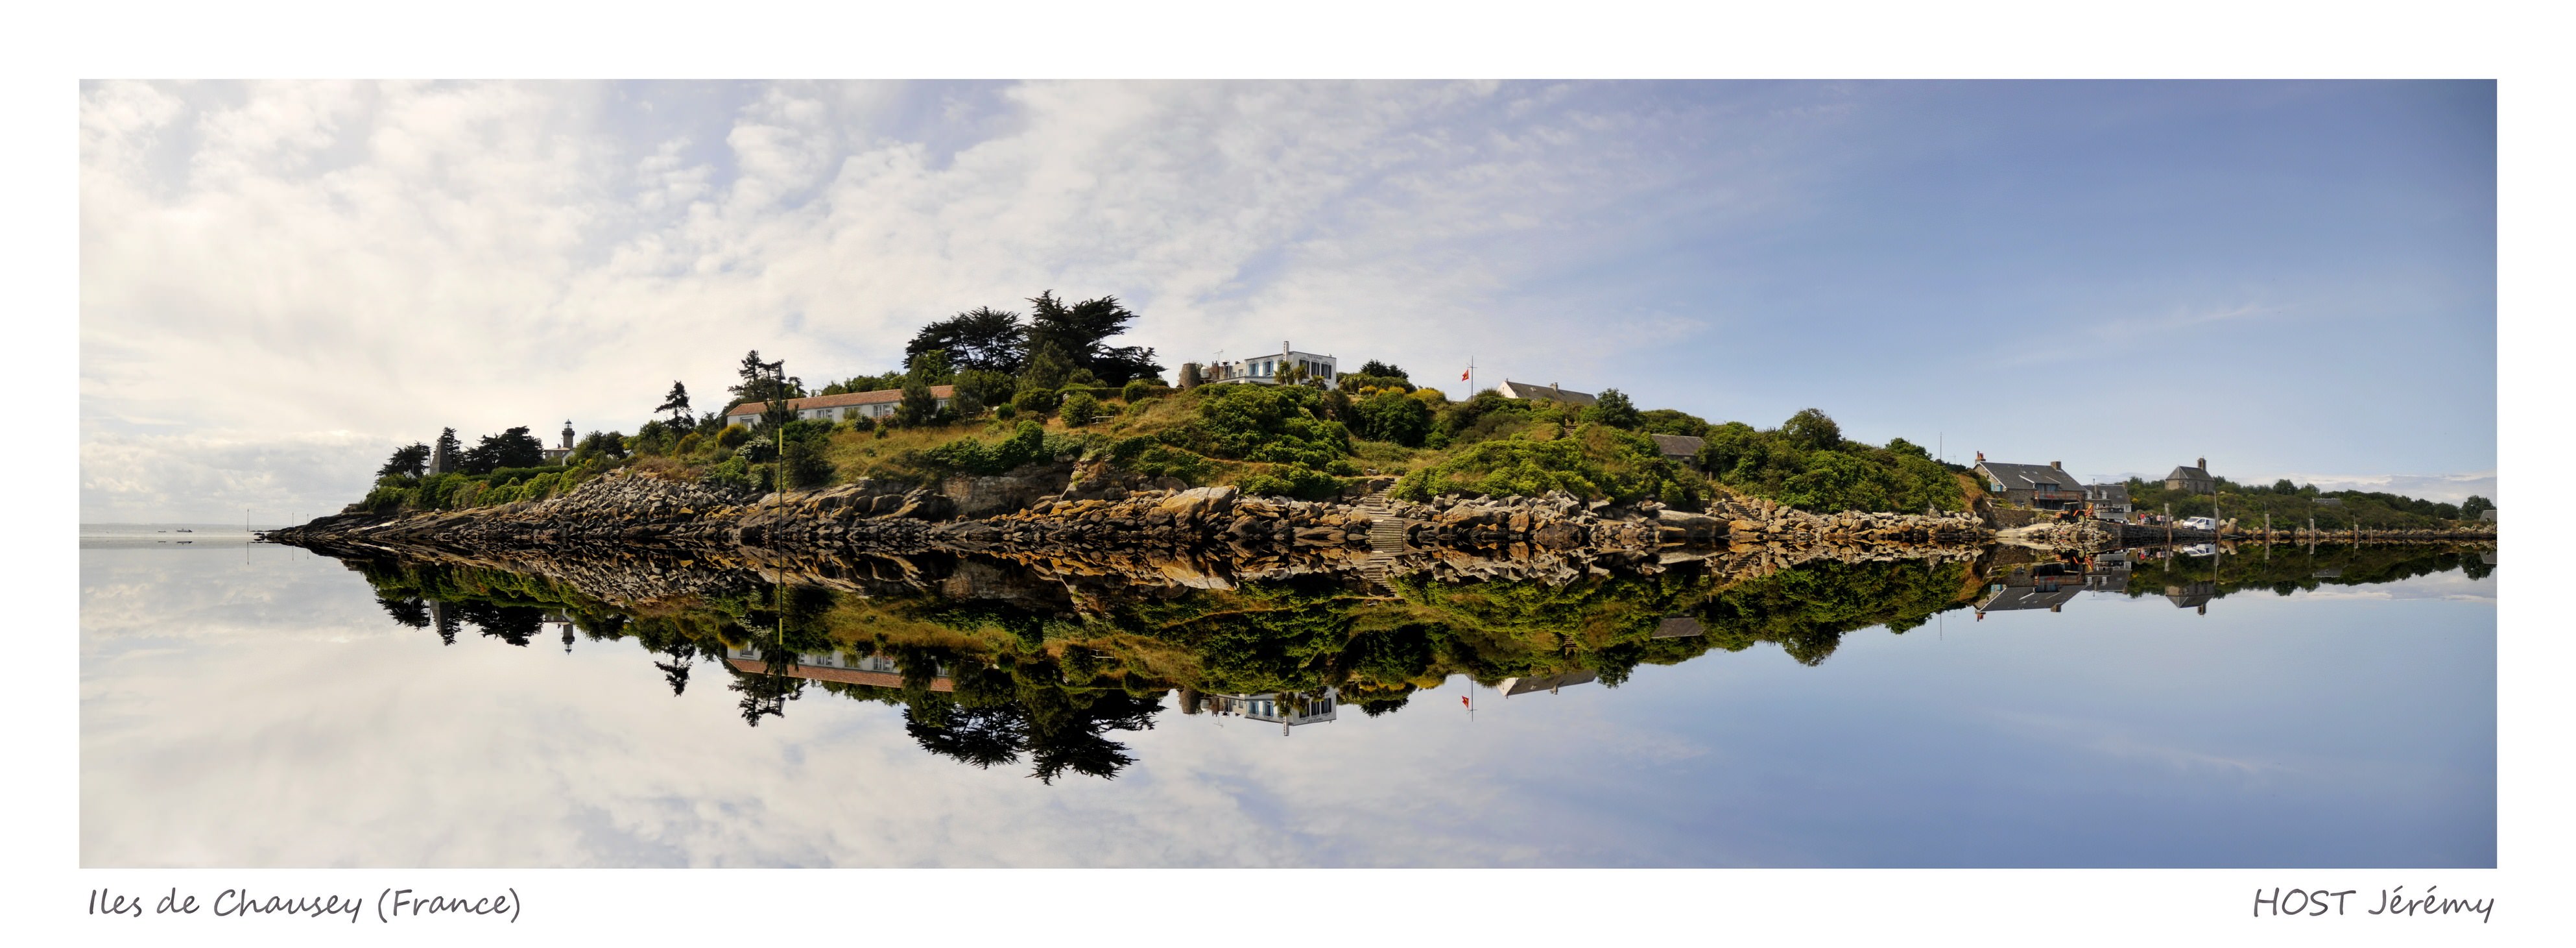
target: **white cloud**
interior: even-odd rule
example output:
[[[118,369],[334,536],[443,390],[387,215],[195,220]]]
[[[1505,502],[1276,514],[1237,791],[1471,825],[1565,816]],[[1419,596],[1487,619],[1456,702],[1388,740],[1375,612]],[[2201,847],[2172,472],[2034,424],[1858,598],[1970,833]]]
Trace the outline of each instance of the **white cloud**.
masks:
[[[638,423],[672,377],[715,399],[741,349],[758,347],[810,380],[889,368],[919,322],[978,304],[1008,305],[1041,289],[1121,295],[1146,315],[1135,337],[1161,348],[1166,364],[1291,341],[1359,357],[1541,365],[1668,341],[1697,323],[1668,313],[1602,318],[1657,331],[1629,340],[1602,331],[1530,336],[1482,333],[1494,319],[1557,305],[1510,292],[1526,271],[1550,264],[1554,233],[1683,175],[1679,165],[1618,138],[1670,132],[1632,115],[1587,112],[1562,88],[1421,84],[1038,83],[986,89],[968,141],[953,126],[905,127],[901,86],[788,84],[748,90],[731,112],[676,115],[661,106],[698,100],[648,88],[644,108],[590,84],[264,83],[244,85],[94,85],[82,101],[82,416],[91,459],[117,467],[84,472],[84,518],[224,516],[249,503],[315,508],[345,502],[373,465],[348,462],[454,426],[468,439],[512,425],[618,428]],[[284,444],[338,436],[330,476],[258,466],[217,477],[172,430]]]

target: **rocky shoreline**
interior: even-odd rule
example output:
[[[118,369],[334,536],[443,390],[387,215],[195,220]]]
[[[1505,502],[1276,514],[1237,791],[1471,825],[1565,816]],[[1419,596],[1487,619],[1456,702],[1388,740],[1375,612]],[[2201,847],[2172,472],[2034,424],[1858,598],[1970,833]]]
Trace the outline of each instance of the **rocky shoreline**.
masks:
[[[815,491],[751,496],[689,482],[622,473],[601,477],[561,497],[484,508],[391,515],[350,512],[263,534],[271,541],[318,548],[397,550],[410,548],[469,554],[621,547],[743,551],[746,558],[772,559],[815,551],[873,554],[967,553],[1063,564],[1077,572],[1146,573],[1189,584],[1330,570],[1384,575],[1426,571],[1461,576],[1580,575],[1614,562],[1629,567],[1693,560],[1764,564],[1935,556],[1988,544],[1994,536],[1974,515],[1810,514],[1752,498],[1727,497],[1693,513],[1647,501],[1629,505],[1584,501],[1565,493],[1503,499],[1445,496],[1426,503],[1390,502],[1381,491],[1333,502],[1242,495],[1232,487],[1137,488],[1076,478],[1066,489],[1014,505],[1057,471],[1034,470],[933,489],[865,481]]]

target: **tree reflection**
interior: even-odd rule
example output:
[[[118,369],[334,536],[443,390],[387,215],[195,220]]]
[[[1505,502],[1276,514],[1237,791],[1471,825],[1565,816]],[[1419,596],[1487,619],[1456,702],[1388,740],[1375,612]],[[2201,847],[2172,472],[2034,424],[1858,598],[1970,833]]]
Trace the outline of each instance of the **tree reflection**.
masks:
[[[679,698],[700,660],[717,661],[747,727],[781,716],[810,686],[842,698],[901,707],[904,732],[924,750],[980,769],[1020,767],[1046,784],[1074,775],[1112,779],[1137,759],[1118,733],[1150,729],[1174,689],[1186,714],[1215,699],[1330,694],[1374,719],[1406,707],[1415,695],[1461,677],[1477,682],[1587,680],[1615,688],[1639,669],[1770,644],[1806,666],[1826,661],[1848,634],[1873,627],[1899,634],[2031,576],[2087,578],[2106,563],[1997,548],[1976,561],[1818,562],[1766,572],[1728,574],[1697,564],[1592,574],[1560,584],[1439,580],[1426,573],[1389,579],[1392,596],[1319,574],[1212,589],[1144,586],[1003,561],[903,561],[901,569],[851,569],[780,586],[771,568],[713,567],[627,555],[533,574],[446,560],[353,559],[396,626],[432,630],[452,645],[465,624],[512,646],[527,646],[551,615],[599,641],[632,640]],[[2175,587],[2282,592],[2387,581],[2456,569],[2475,579],[2492,574],[2491,553],[2440,548],[2276,548],[2217,557],[2110,556],[2118,579],[2153,569],[2152,580],[2090,587],[2139,597]],[[613,589],[670,583],[681,592],[604,602],[564,575]]]

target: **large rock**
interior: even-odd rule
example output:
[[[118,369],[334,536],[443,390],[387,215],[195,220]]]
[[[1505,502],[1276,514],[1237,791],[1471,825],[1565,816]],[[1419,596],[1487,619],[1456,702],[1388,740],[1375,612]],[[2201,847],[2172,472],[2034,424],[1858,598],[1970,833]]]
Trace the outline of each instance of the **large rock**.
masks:
[[[1231,512],[1237,493],[1234,486],[1218,486],[1186,489],[1165,497],[1156,504],[1154,511],[1170,516],[1175,525],[1199,523],[1225,517]]]

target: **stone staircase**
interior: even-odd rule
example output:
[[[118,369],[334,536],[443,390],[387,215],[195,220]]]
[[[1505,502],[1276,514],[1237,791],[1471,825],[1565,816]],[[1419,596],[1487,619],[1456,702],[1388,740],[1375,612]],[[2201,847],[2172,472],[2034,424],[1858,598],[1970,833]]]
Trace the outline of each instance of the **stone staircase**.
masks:
[[[1386,489],[1382,488],[1360,498],[1354,505],[1371,518],[1372,525],[1367,535],[1370,553],[1362,563],[1361,572],[1371,589],[1379,594],[1391,596],[1395,594],[1387,579],[1390,567],[1405,548],[1409,522],[1396,516]]]

